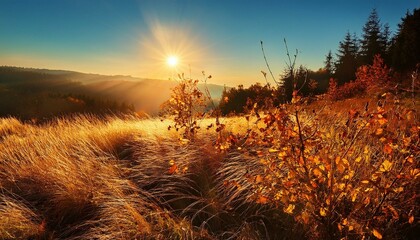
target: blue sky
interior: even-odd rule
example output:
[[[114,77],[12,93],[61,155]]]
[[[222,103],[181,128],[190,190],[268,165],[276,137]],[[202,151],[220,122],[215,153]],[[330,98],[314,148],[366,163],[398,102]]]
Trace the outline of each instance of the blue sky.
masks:
[[[0,0],[0,65],[11,65],[29,67],[72,70],[96,73],[166,79],[180,72],[191,73],[193,78],[201,78],[201,70],[213,75],[211,82],[231,86],[242,84],[247,85],[257,82],[264,82],[260,70],[266,70],[260,47],[260,40],[264,41],[266,53],[275,75],[281,74],[285,66],[285,48],[282,39],[286,37],[290,50],[299,49],[298,63],[315,70],[322,67],[325,56],[330,49],[334,52],[347,31],[354,32],[360,37],[362,27],[372,9],[376,8],[383,24],[388,22],[392,31],[396,31],[397,25],[408,10],[420,7],[419,0],[382,0],[326,1],[294,0],[296,1],[218,0],[206,1],[200,0],[55,0]],[[168,55],[179,55],[180,65],[176,68],[171,68],[164,63]]]

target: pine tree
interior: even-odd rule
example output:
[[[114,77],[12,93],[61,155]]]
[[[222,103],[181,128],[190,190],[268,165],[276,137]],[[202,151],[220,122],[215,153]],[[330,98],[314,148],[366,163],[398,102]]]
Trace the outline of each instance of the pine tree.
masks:
[[[380,20],[377,13],[376,9],[373,9],[368,18],[368,19],[363,28],[363,32],[361,42],[360,56],[361,64],[365,65],[367,64],[371,64],[375,55],[377,54],[384,55],[386,47],[386,38],[382,32],[382,28]],[[389,27],[387,31],[386,35],[389,34]]]
[[[402,22],[398,25],[398,29],[396,35],[393,40],[391,48],[392,60],[392,67],[397,70],[403,72],[410,71],[414,68],[417,63],[420,63],[420,9],[415,9],[411,15],[408,11],[404,18],[402,18]]]
[[[355,79],[355,73],[358,66],[357,62],[358,52],[357,37],[354,33],[353,37],[348,31],[344,39],[344,40],[339,43],[339,47],[337,55],[337,60],[335,64],[335,76],[338,80],[338,84],[341,85],[345,83]]]
[[[382,34],[382,41],[384,45],[384,49],[382,58],[383,58],[386,64],[386,65],[390,66],[392,61],[391,58],[390,50],[392,41],[391,40],[391,33],[390,28],[388,23],[385,23],[384,26]]]
[[[325,56],[326,58],[324,62],[325,65],[324,66],[325,71],[329,74],[327,75],[332,75],[334,71],[333,61],[334,61],[331,50],[330,50],[326,56]]]

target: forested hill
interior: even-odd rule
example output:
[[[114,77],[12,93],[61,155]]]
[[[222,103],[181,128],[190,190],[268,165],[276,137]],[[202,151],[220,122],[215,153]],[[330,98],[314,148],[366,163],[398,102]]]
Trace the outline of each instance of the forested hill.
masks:
[[[13,116],[23,119],[43,119],[75,113],[90,113],[94,114],[117,113],[130,113],[134,111],[143,111],[149,114],[156,114],[159,110],[159,105],[170,97],[171,88],[177,85],[175,81],[138,78],[118,75],[114,76],[81,73],[72,71],[39,69],[1,66],[0,71],[0,117]],[[220,98],[223,90],[222,86],[209,84],[207,87],[215,99]],[[205,85],[201,85],[202,90]]]

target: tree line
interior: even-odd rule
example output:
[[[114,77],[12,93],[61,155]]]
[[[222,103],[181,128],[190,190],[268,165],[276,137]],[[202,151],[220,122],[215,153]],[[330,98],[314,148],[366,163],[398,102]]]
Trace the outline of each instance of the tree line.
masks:
[[[407,83],[410,75],[416,68],[420,62],[420,9],[414,9],[413,12],[407,12],[398,25],[396,33],[392,34],[388,23],[382,24],[377,11],[373,9],[362,29],[362,33],[360,37],[348,30],[343,40],[339,42],[339,47],[334,55],[330,50],[325,58],[324,67],[316,71],[313,71],[302,66],[295,68],[291,66],[294,61],[285,69],[285,73],[277,86],[273,87],[257,84],[251,85],[248,89],[241,86],[224,91],[219,107],[223,114],[234,113],[241,113],[246,111],[247,102],[262,103],[265,96],[272,96],[273,102],[290,102],[294,94],[298,94],[302,96],[311,96],[328,92],[331,80],[338,87],[354,82],[357,78],[356,74],[359,68],[369,66],[373,66],[375,57],[382,65],[380,67],[389,68],[392,76],[392,81],[402,84]]]

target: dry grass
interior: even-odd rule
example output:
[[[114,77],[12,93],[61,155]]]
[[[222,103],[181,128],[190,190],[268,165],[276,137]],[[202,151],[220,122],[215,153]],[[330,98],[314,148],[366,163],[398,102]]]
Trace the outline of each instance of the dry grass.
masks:
[[[23,129],[31,129],[29,131],[6,135],[0,142],[0,192],[1,206],[0,239],[16,238],[28,238],[29,234],[36,235],[40,238],[62,238],[73,237],[100,239],[123,239],[138,238],[142,236],[190,236],[194,235],[190,225],[184,226],[181,221],[174,220],[172,215],[164,211],[157,203],[155,198],[140,188],[131,180],[133,171],[127,167],[132,163],[127,163],[121,156],[128,158],[130,153],[124,152],[128,144],[136,137],[150,139],[149,144],[156,144],[160,141],[158,136],[164,123],[153,121],[124,120],[115,118],[104,120],[84,116],[71,119],[61,119],[44,126],[37,127],[24,125],[13,119],[5,119],[12,124],[8,129],[15,129],[16,125]],[[39,228],[42,223],[44,231],[39,232],[30,230]],[[146,170],[155,162],[144,162]],[[170,137],[168,133],[164,132],[165,136]]]
[[[223,152],[216,150],[217,133],[213,129],[205,130],[215,120],[205,119],[199,122],[201,128],[192,140],[180,139],[181,134],[173,130],[168,131],[169,121],[111,118],[101,119],[90,116],[80,116],[72,118],[61,119],[39,126],[24,124],[13,118],[0,119],[0,239],[301,239],[308,236],[309,228],[296,221],[294,217],[284,213],[281,205],[261,203],[255,197],[255,176],[266,174],[257,152],[269,150],[261,145],[248,146],[247,152],[236,147]],[[312,123],[319,122],[319,130],[332,136],[331,145],[326,145],[333,154],[345,151],[348,143],[337,138],[347,119],[349,109],[364,109],[364,100],[342,102],[336,105],[308,106],[302,114],[302,121],[310,128]],[[255,118],[234,117],[220,120],[227,127],[221,133],[245,136],[247,129],[254,127]],[[354,150],[353,156],[361,155],[362,145],[376,146],[367,132],[356,140],[359,148]],[[392,131],[399,122],[390,118],[388,131]],[[314,109],[324,109],[315,117],[311,114]],[[406,186],[409,191],[416,191],[414,183],[412,187]],[[370,174],[361,170],[356,174]],[[411,114],[418,112],[414,107]],[[374,152],[381,152],[379,146]]]

